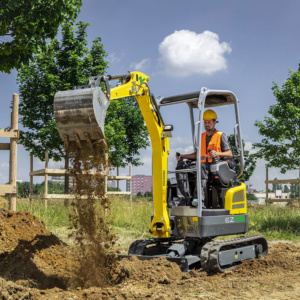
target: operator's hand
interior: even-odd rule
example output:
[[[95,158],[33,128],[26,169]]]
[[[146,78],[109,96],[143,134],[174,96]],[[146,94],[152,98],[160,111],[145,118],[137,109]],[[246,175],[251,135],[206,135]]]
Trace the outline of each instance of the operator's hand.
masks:
[[[213,158],[218,156],[218,152],[214,151],[216,150],[211,150],[209,153],[209,155]]]
[[[176,154],[175,156],[177,160],[177,161],[181,161],[183,159],[180,154],[178,157]]]

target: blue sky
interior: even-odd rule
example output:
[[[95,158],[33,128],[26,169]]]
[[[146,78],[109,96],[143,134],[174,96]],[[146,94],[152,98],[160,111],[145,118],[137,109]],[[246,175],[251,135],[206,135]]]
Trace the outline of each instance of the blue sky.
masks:
[[[288,76],[289,69],[296,70],[300,61],[300,21],[299,17],[300,0],[270,1],[244,1],[240,0],[222,1],[186,0],[188,1],[166,0],[138,1],[132,0],[122,1],[112,0],[108,1],[84,0],[78,20],[90,23],[87,31],[89,44],[100,35],[105,49],[109,55],[109,74],[138,70],[150,76],[149,85],[155,96],[167,96],[199,90],[204,86],[213,89],[228,89],[233,91],[240,101],[240,113],[242,134],[248,148],[251,149],[251,144],[261,139],[254,124],[255,120],[262,120],[267,113],[269,106],[276,102],[271,89],[273,81],[281,85]],[[166,123],[174,124],[174,137],[170,140],[171,154],[169,161],[170,170],[175,167],[175,151],[189,152],[192,144],[187,108],[183,105],[161,108]],[[9,74],[0,74],[1,97],[0,128],[8,127],[10,120],[10,103],[13,93],[18,91],[16,80],[16,70]],[[28,180],[29,164],[29,154],[19,145],[18,160],[18,179]],[[232,113],[227,109],[218,110],[220,122],[217,128],[228,134],[233,132]],[[133,168],[133,174],[151,174],[151,150],[141,150],[141,160],[145,163],[143,167]],[[264,189],[265,172],[264,167],[265,162],[259,161],[258,167],[250,181],[258,189]],[[0,183],[5,183],[8,179],[8,154],[1,150],[0,163]],[[283,178],[298,176],[298,170],[284,175],[279,174],[278,169],[271,169],[270,178],[277,176]],[[36,160],[35,169],[42,168],[42,164]],[[64,164],[53,164],[52,166],[58,167]],[[120,172],[127,174],[128,168]]]

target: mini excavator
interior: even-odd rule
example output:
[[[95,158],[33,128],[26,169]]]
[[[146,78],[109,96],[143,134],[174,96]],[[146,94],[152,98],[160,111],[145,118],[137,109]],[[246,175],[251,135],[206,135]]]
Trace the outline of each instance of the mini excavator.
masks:
[[[193,268],[202,268],[208,272],[222,272],[230,270],[245,260],[267,256],[268,252],[267,240],[262,235],[241,236],[225,240],[213,238],[221,236],[246,234],[248,227],[249,217],[247,213],[246,185],[237,180],[243,174],[244,164],[244,159],[237,98],[233,92],[226,90],[215,90],[204,88],[198,91],[166,97],[155,98],[148,85],[149,77],[141,72],[130,72],[123,74],[97,76],[90,78],[88,85],[76,87],[72,90],[56,92],[54,99],[54,113],[60,135],[67,148],[69,142],[74,141],[79,145],[81,141],[95,142],[105,138],[104,131],[105,116],[110,101],[125,97],[134,96],[137,101],[149,132],[152,147],[153,203],[154,208],[149,232],[156,238],[138,240],[132,243],[129,249],[128,255],[121,255],[120,258],[135,256],[142,260],[163,256],[169,260],[180,265],[181,271],[186,272]],[[160,107],[186,103],[189,109],[194,148],[197,153],[197,161],[187,169],[176,170],[169,173],[188,173],[192,185],[197,185],[198,191],[198,199],[193,199],[192,204],[180,205],[176,202],[176,183],[169,181],[167,164],[169,153],[169,140],[172,136],[173,126],[164,123]],[[227,162],[216,159],[210,165],[209,178],[206,189],[206,193],[201,194],[201,135],[203,131],[203,113],[206,108],[211,108],[229,105],[234,107],[236,123],[234,127],[235,145],[239,153],[240,170],[238,174],[230,168]],[[116,87],[110,87],[110,80],[118,80]],[[198,121],[194,118],[194,110],[198,111]],[[202,200],[206,203],[205,208],[201,206]],[[106,86],[103,92],[101,86]]]

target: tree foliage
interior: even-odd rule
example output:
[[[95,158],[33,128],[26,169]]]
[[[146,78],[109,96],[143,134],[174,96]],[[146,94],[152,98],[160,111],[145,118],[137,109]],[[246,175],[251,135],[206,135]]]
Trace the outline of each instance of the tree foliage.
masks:
[[[30,194],[30,183],[26,181],[27,182],[17,182],[18,190],[18,197],[23,198],[28,198]],[[64,191],[64,184],[59,183],[49,180],[48,183],[48,194],[62,194]],[[39,195],[44,194],[45,188],[45,181],[41,183],[33,184],[33,194],[35,195]]]
[[[108,65],[106,58],[107,54],[104,49],[100,37],[95,39],[89,51],[86,38],[86,28],[88,24],[79,21],[76,29],[71,22],[66,24],[62,27],[62,40],[53,39],[44,49],[40,49],[33,57],[32,61],[27,65],[23,65],[18,73],[19,88],[21,99],[20,106],[21,124],[30,130],[21,132],[20,143],[29,151],[33,152],[34,156],[44,161],[45,151],[49,151],[49,157],[59,162],[64,155],[63,143],[59,135],[53,112],[53,101],[56,91],[70,90],[75,86],[87,84],[89,77],[97,75],[103,75]],[[133,165],[139,165],[139,158],[134,158],[140,148],[145,148],[149,145],[148,132],[137,104],[132,98],[113,100],[107,111],[105,126],[105,133],[110,152],[110,158],[113,166],[124,166],[129,163]]]
[[[291,192],[290,196],[293,200],[294,199],[299,197],[299,184],[291,184],[290,187],[290,192]]]
[[[150,144],[148,137],[149,136],[148,131],[144,123],[144,120],[135,97],[126,97],[128,98],[119,99],[112,101],[107,112],[105,123],[105,134],[110,151],[109,156],[114,166],[125,167],[127,163],[136,166],[141,165],[138,155],[140,154],[138,149],[145,148]]]
[[[276,192],[276,190],[282,190],[283,188],[282,184],[277,183],[273,183],[272,186],[272,192]],[[278,178],[274,178],[274,180],[278,180]]]
[[[279,167],[281,172],[284,173],[288,170],[290,170],[298,168],[300,164],[300,64],[297,72],[291,71],[290,70],[288,79],[283,84],[281,88],[274,82],[272,89],[277,102],[268,109],[269,116],[265,116],[264,121],[256,121],[255,124],[259,130],[259,134],[264,137],[260,143],[253,144],[255,147],[259,149],[257,156],[266,160],[269,167]]]
[[[251,193],[247,193],[246,196],[247,200],[258,200],[258,199],[255,194]]]
[[[0,70],[9,73],[11,69],[20,67],[22,63],[27,64],[31,58],[33,53],[40,47],[44,46],[47,39],[55,37],[58,31],[59,26],[64,22],[75,19],[79,11],[82,0],[0,0],[0,15],[1,19],[0,26]]]
[[[244,170],[242,176],[238,179],[242,182],[248,181],[252,175],[256,167],[256,163],[257,159],[255,155],[246,150],[244,150]],[[233,134],[232,134],[228,136],[228,141],[235,157],[238,153],[235,144],[235,138]],[[239,174],[240,168],[240,164],[238,158],[237,160],[237,164],[235,168],[237,174]],[[244,149],[245,145],[244,140],[243,142],[242,140],[243,147]]]
[[[144,197],[149,198],[147,197],[152,197],[153,196],[151,191],[147,191],[144,193]]]

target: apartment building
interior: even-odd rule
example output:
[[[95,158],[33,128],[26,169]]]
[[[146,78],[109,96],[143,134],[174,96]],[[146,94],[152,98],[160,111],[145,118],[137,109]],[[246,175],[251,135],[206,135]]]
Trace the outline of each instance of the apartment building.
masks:
[[[146,191],[152,192],[152,176],[148,175],[136,175],[132,176],[132,191],[133,195],[135,195],[139,192],[140,192],[144,195]],[[126,180],[126,191],[130,191],[130,180]]]

